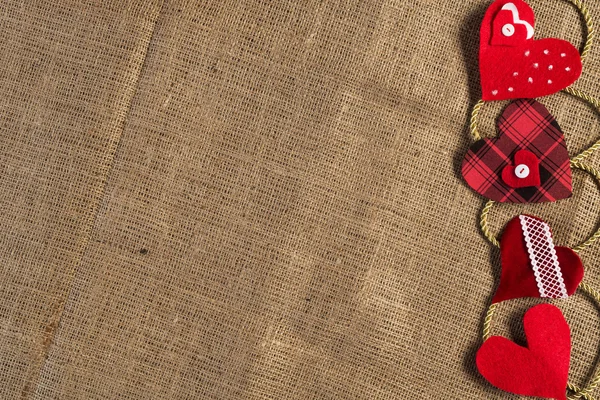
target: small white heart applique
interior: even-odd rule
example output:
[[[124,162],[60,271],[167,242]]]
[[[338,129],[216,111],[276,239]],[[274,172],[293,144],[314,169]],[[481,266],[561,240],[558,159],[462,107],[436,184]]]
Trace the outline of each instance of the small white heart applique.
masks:
[[[524,25],[527,31],[527,39],[531,39],[534,35],[534,29],[532,25],[528,22],[519,18],[519,12],[517,8],[514,3],[506,3],[502,8],[502,10],[506,10],[512,13],[513,20],[513,24],[517,24]],[[505,36],[512,36],[515,30],[514,26],[510,27],[510,23],[503,26],[502,31]]]

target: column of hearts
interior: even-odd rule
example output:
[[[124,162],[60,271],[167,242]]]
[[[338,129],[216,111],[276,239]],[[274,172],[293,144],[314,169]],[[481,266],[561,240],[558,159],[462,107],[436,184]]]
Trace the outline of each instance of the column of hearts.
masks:
[[[486,237],[495,245],[501,247],[502,263],[501,281],[485,319],[484,328],[484,343],[477,354],[477,365],[480,372],[490,383],[508,392],[546,398],[567,399],[565,388],[574,393],[569,399],[593,399],[591,392],[600,384],[600,371],[595,375],[586,388],[581,389],[567,382],[570,359],[570,329],[559,309],[549,304],[543,304],[529,309],[524,318],[524,326],[529,346],[525,349],[502,337],[491,337],[491,322],[497,306],[501,301],[521,297],[564,298],[574,293],[577,286],[600,304],[600,294],[581,281],[583,277],[583,265],[576,253],[600,239],[600,229],[575,249],[554,246],[550,227],[538,218],[522,215],[512,220],[507,226],[500,242],[490,233],[487,224],[487,216],[495,202],[521,203],[551,202],[572,196],[571,167],[591,173],[600,183],[600,172],[582,162],[600,147],[600,140],[570,161],[562,131],[547,109],[532,98],[550,95],[561,90],[600,108],[600,101],[579,90],[569,86],[579,78],[583,63],[591,48],[595,33],[591,16],[581,0],[570,0],[582,14],[587,28],[586,42],[580,56],[569,42],[556,39],[534,40],[534,12],[523,0],[496,0],[488,9],[482,23],[480,34],[480,67],[482,98],[473,108],[470,128],[476,142],[466,155],[462,170],[465,180],[477,192],[490,199],[482,211],[481,226]],[[498,123],[500,134],[496,139],[481,139],[477,125],[478,115],[485,101],[519,99],[506,109]]]
[[[546,297],[563,297],[561,296],[538,296],[534,274],[525,275],[528,269],[526,265],[529,261],[523,249],[521,249],[521,263],[522,267],[512,271],[506,267],[504,257],[502,261],[502,273],[501,282],[494,299],[494,303],[490,306],[484,322],[484,341],[490,337],[490,327],[494,313],[500,301],[523,296]],[[579,283],[584,272],[580,264],[572,268],[568,268],[571,263],[560,260],[566,290],[568,295],[572,294],[577,286],[600,304],[600,295],[586,283]],[[507,253],[512,257],[511,263],[515,265],[515,254],[518,254],[518,246],[524,247],[524,242],[514,241],[510,243],[501,242],[491,232],[488,225],[488,215],[497,201],[489,199],[482,210],[480,221],[481,228],[485,236],[494,246],[507,249]],[[573,169],[583,171],[593,176],[600,186],[600,171],[582,161],[588,158],[594,151],[593,147],[573,157],[569,163]],[[589,400],[593,400],[592,392],[600,385],[600,371],[599,369],[584,389],[570,383],[566,386],[573,394],[572,399],[583,398]],[[572,249],[573,254],[578,253],[590,246],[600,239],[600,227],[592,235],[583,242]],[[510,223],[505,230],[503,241],[506,237],[510,238]],[[557,252],[568,253],[568,249],[556,247]],[[569,276],[570,271],[573,276]],[[509,290],[507,295],[507,286]]]

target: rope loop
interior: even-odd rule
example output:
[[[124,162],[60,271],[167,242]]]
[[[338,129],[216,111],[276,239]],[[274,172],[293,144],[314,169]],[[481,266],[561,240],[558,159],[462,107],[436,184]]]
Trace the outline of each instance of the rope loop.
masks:
[[[586,40],[580,55],[582,63],[586,60],[594,43],[595,35],[595,28],[591,14],[582,0],[567,0],[577,8],[583,18],[586,28]],[[592,393],[600,384],[600,368],[596,367],[596,372],[586,387],[581,388],[571,383],[567,383],[568,399],[573,400],[581,399],[588,400],[595,400]],[[572,168],[581,170],[593,176],[600,186],[600,171],[583,162],[595,152],[600,149],[600,138],[593,145],[572,158],[570,163]],[[488,215],[496,201],[490,200],[485,203],[480,216],[480,227],[485,237],[496,247],[500,247],[500,243],[488,226]],[[475,141],[482,139],[478,126],[478,119],[484,104],[484,100],[479,100],[473,107],[470,120],[470,133]],[[562,91],[589,103],[600,115],[600,100],[583,91],[570,86]],[[486,313],[483,326],[483,340],[485,341],[491,337],[491,326],[498,304],[491,304]],[[593,299],[600,308],[600,293],[583,281],[578,289]],[[588,247],[600,239],[600,227],[585,241],[572,249],[577,253]]]

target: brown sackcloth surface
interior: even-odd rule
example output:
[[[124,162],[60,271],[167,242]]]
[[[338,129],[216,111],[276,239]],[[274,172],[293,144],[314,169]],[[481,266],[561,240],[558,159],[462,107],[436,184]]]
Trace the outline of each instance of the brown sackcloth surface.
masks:
[[[471,141],[467,127],[468,114],[479,95],[477,60],[479,22],[489,1],[375,0],[206,0],[3,1],[0,8],[0,399],[517,399],[489,386],[474,370],[474,354],[480,343],[482,318],[500,274],[498,254],[480,234],[477,223],[483,200],[462,182],[458,167]],[[576,245],[600,224],[600,196],[596,184],[583,173],[575,172],[575,197],[544,206],[500,206],[491,213],[492,228],[497,233],[510,218],[525,210],[550,222],[558,245]],[[589,299],[579,295],[558,303],[571,324],[573,341],[570,381],[582,386],[592,373],[600,348],[600,315]],[[598,117],[586,104],[563,93],[541,100],[559,120],[572,155],[600,137]],[[530,0],[537,17],[537,37],[555,36],[582,44],[582,23],[574,7],[564,0]],[[523,341],[520,317],[531,301],[513,301],[502,305],[493,331]],[[600,94],[600,49],[593,50],[576,87]],[[582,252],[588,283],[600,287],[600,244]],[[495,135],[494,121],[507,102],[485,106],[481,123],[485,135]],[[600,2],[586,1],[600,23]],[[600,155],[589,162],[600,168]]]

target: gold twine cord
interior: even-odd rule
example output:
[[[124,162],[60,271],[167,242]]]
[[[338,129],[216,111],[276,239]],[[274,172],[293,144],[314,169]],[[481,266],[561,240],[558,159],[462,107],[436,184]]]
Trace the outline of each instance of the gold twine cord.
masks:
[[[593,377],[585,388],[580,388],[577,386],[570,383],[567,384],[567,389],[573,394],[567,397],[572,400],[580,399],[591,400],[595,400],[592,394],[595,389],[600,385],[600,368],[597,367]],[[492,336],[491,329],[492,322],[499,303],[495,303],[490,305],[486,313],[483,326],[483,341],[487,340]],[[581,282],[578,289],[589,296],[595,301],[597,306],[600,306],[600,293],[585,282]]]
[[[581,0],[568,0],[576,7],[583,17],[586,27],[587,32],[586,39],[581,55],[581,59],[582,63],[585,61],[593,45],[594,40],[595,36],[595,29],[593,20],[589,11],[585,5]]]

